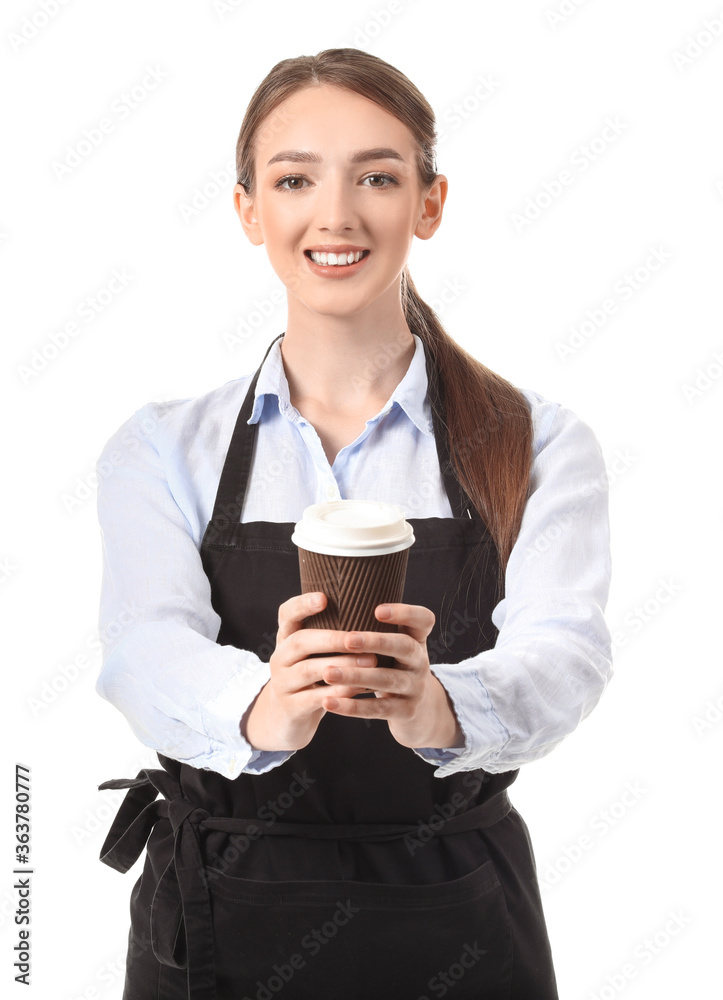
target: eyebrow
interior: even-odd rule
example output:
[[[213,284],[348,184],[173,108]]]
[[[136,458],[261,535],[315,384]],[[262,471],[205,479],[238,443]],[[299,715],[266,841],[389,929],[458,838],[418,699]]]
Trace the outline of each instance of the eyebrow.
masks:
[[[349,155],[349,162],[354,164],[382,159],[391,159],[406,162],[404,157],[398,151],[388,147],[380,147],[369,149],[361,149]],[[285,150],[276,154],[268,161],[267,166],[282,161],[304,163],[310,162],[315,163],[322,162],[319,154],[313,152],[300,150]]]

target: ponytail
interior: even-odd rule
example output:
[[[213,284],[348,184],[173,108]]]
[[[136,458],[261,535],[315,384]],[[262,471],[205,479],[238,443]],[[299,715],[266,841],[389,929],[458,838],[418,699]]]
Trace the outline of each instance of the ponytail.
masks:
[[[419,336],[437,378],[437,391],[430,392],[430,402],[446,428],[450,455],[456,476],[488,529],[496,547],[500,564],[499,592],[504,595],[504,573],[510,553],[518,534],[527,498],[532,454],[532,423],[527,401],[517,388],[475,359],[447,334],[433,310],[420,298],[406,266],[402,275],[401,291],[404,314],[410,330]]]

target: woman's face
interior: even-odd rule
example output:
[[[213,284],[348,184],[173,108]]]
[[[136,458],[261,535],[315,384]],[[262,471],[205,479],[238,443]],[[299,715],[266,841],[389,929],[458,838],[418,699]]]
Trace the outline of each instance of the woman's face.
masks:
[[[399,281],[415,235],[428,239],[440,224],[447,183],[440,174],[428,192],[420,187],[416,167],[416,144],[405,125],[370,100],[341,88],[326,85],[309,87],[292,95],[271,114],[257,132],[255,160],[256,186],[252,199],[247,199],[241,185],[235,187],[235,206],[251,242],[265,245],[272,267],[289,292],[289,310],[301,308],[324,314],[352,315],[375,303],[399,313]],[[312,261],[311,252],[331,252],[363,251],[362,260],[353,264],[319,264]]]

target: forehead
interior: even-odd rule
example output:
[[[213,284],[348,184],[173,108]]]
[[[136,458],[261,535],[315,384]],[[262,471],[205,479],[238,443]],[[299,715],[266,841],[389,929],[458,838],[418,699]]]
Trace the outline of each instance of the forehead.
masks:
[[[393,115],[369,99],[346,89],[328,85],[307,87],[293,94],[272,111],[260,125],[256,139],[257,166],[264,168],[270,158],[280,151],[289,149],[306,150],[328,155],[351,152],[363,146],[386,146],[396,148],[410,163],[417,145],[407,127]]]

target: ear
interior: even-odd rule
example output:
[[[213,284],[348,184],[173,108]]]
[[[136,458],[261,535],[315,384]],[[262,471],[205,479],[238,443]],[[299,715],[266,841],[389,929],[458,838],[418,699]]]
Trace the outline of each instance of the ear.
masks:
[[[261,232],[261,228],[255,214],[253,200],[247,195],[245,190],[242,185],[236,184],[233,190],[234,208],[238,215],[245,233],[252,244],[256,246],[263,244],[264,240]]]
[[[443,208],[446,199],[448,187],[447,179],[443,174],[438,174],[424,197],[421,211],[414,234],[421,239],[428,239],[434,234],[441,223]]]

